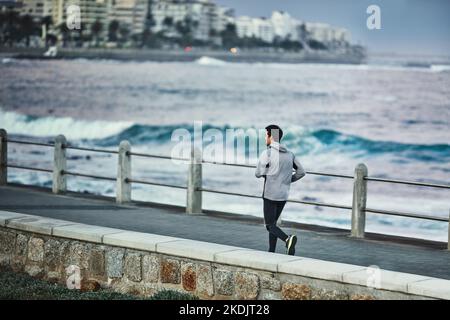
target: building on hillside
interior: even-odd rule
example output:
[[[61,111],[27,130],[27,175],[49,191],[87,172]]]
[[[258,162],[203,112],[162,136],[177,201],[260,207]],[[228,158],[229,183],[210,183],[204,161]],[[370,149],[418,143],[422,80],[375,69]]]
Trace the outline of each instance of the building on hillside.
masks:
[[[107,20],[107,26],[112,21],[116,20],[121,28],[127,28],[131,34],[140,34],[144,31],[146,24],[147,13],[149,8],[149,0],[112,0],[108,7]]]
[[[52,0],[53,6],[53,24],[58,25],[66,23],[67,15],[67,8],[72,5],[79,6],[80,12],[81,24],[83,29],[88,30],[88,27],[98,20],[103,24],[107,21],[108,15],[108,11],[112,0]]]
[[[52,14],[53,4],[53,0],[21,0],[21,6],[20,11],[19,9],[20,14],[24,15],[26,14],[32,16],[35,20],[40,20],[44,17],[53,15]]]
[[[279,11],[274,11],[271,16],[270,20],[273,26],[273,31],[275,36],[280,38],[285,39],[289,38],[290,40],[297,41],[299,40],[298,28],[302,22],[290,16],[287,12]]]
[[[160,0],[158,1],[153,1],[151,7],[151,11],[155,24],[152,30],[155,32],[165,32],[165,36],[172,37],[180,36],[181,30],[190,30],[193,39],[198,40],[205,41],[209,40],[211,27],[212,27],[214,21],[217,25],[217,12],[215,9],[215,4],[208,0],[181,0],[177,1],[173,0]]]

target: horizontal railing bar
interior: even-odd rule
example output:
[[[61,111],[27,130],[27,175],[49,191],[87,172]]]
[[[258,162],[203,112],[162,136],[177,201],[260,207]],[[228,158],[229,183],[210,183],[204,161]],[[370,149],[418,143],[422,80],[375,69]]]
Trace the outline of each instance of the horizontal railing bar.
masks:
[[[64,148],[67,149],[77,150],[84,151],[96,152],[103,153],[118,154],[118,151],[103,149],[90,148],[73,146],[69,145],[64,145]]]
[[[187,189],[187,187],[185,186],[181,186],[177,185],[167,184],[155,182],[146,181],[135,179],[128,179],[128,178],[124,180],[128,183],[136,183],[141,184],[158,186],[175,188],[182,189]]]
[[[202,163],[211,164],[219,165],[230,166],[239,167],[252,168],[256,168],[256,165],[251,165],[235,163],[217,162],[213,161],[203,160]]]
[[[175,157],[160,155],[149,154],[132,152],[127,152],[127,155],[130,155],[143,157],[154,158],[172,160],[177,160],[188,161],[191,160],[187,158]]]
[[[378,182],[394,183],[398,184],[419,186],[426,187],[440,188],[445,189],[450,189],[450,185],[447,185],[421,182],[404,180],[392,179],[369,177],[365,177],[365,180],[369,181]],[[184,158],[180,158],[168,156],[150,154],[131,152],[126,153],[130,155],[145,157],[172,160],[176,160],[189,161],[189,159]],[[66,145],[65,148],[70,149],[114,154],[118,154],[118,151],[102,149],[89,148]],[[251,165],[234,163],[217,162],[213,161],[203,160],[202,163],[220,165],[238,167],[251,168],[255,168],[255,165]],[[346,175],[311,171],[306,171],[307,174],[314,175],[334,177],[340,178],[353,179],[354,177],[350,175]],[[41,146],[54,147],[54,144],[46,143],[24,141],[12,139],[7,139],[8,142],[23,144],[36,145]]]
[[[376,178],[370,177],[366,177],[365,180],[370,181],[379,182],[383,182],[400,184],[409,185],[413,185],[427,187],[432,187],[439,188],[450,189],[450,185],[445,185],[429,183],[425,183],[413,181],[409,181],[392,179]]]
[[[402,212],[392,211],[388,210],[374,209],[366,208],[366,212],[379,214],[406,217],[422,219],[429,220],[445,222],[449,222],[449,219],[444,217],[440,217],[428,215],[412,213]]]
[[[340,205],[332,204],[321,203],[317,202],[305,201],[290,199],[289,198],[288,202],[298,203],[310,205],[329,207],[344,209],[353,209],[351,208],[353,207]],[[201,191],[229,195],[238,196],[242,196],[252,198],[256,198],[260,199],[263,197],[259,195],[255,195],[239,193],[223,191],[204,188],[201,188]]]
[[[418,218],[428,220],[447,222],[449,221],[449,219],[440,217],[418,214],[411,213],[382,210],[370,209],[365,209],[366,212],[383,214],[401,216],[405,217]],[[322,203],[318,202],[289,199],[287,202],[318,206],[325,207],[329,207],[341,209],[346,209],[351,210],[353,207],[349,206],[334,204]],[[250,198],[256,198],[260,199],[262,196],[255,195],[232,192],[223,191],[210,189],[206,188],[202,188],[201,191],[220,194],[249,197]]]
[[[203,160],[203,163],[210,164],[220,165],[231,166],[249,168],[255,169],[257,165],[252,165],[233,163],[224,163],[211,161]],[[306,171],[307,174],[314,175],[328,176],[333,177],[346,178],[353,179],[354,177],[350,175],[334,174],[330,173],[326,173],[310,171]]]
[[[5,140],[8,142],[9,142],[21,144],[35,145],[39,146],[54,147],[54,144],[48,143],[35,142],[25,141],[10,139]]]
[[[98,179],[114,181],[118,180],[116,178],[100,176],[87,174],[84,174],[76,172],[67,171],[63,170],[62,173],[62,174],[66,175],[70,175],[75,176],[84,177]]]
[[[354,176],[349,175],[337,174],[328,173],[318,172],[310,171],[306,171],[306,174],[313,175],[325,176],[334,177],[350,179],[354,179]]]
[[[47,172],[52,173],[53,171],[53,170],[41,168],[29,167],[25,166],[13,165],[7,164],[7,167],[19,169],[31,170],[36,171]]]
[[[322,203],[318,202],[308,201],[299,200],[289,199],[288,202],[303,204],[310,205],[325,207],[329,207],[333,208],[344,209],[352,210],[352,207],[343,205],[335,204]]]
[[[202,188],[198,191],[203,191],[213,193],[223,194],[227,195],[240,196],[252,198],[256,198],[260,199],[263,198],[259,195],[255,195],[239,193],[223,191],[211,189],[206,188]]]

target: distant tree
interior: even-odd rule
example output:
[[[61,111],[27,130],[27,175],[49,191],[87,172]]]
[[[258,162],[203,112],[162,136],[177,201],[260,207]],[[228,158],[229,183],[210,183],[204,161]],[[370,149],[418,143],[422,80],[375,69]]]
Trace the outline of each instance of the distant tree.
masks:
[[[69,41],[70,35],[70,31],[67,27],[66,23],[63,22],[57,26],[57,31],[58,29],[60,36],[61,34],[62,45],[65,46],[66,46]]]
[[[21,39],[20,28],[20,23],[19,25],[20,17],[17,11],[10,10],[0,12],[0,38],[2,39],[2,43],[7,44],[12,48],[13,44]]]
[[[327,46],[325,44],[320,41],[314,39],[310,39],[309,41],[308,39],[308,44],[311,49],[318,50],[326,50],[327,48]]]
[[[100,35],[103,29],[103,24],[98,18],[91,26],[91,33],[95,40],[96,46],[98,46],[99,42]]]
[[[286,39],[282,41],[281,40],[280,47],[283,49],[287,51],[299,51],[303,49],[303,47],[302,43],[298,41],[294,41],[287,39]]]
[[[224,47],[229,48],[237,46],[239,43],[239,38],[237,34],[236,25],[232,23],[228,23],[223,31],[221,31],[220,35],[222,38],[222,42]]]
[[[148,0],[148,8],[145,20],[145,26],[144,30],[147,29],[151,31],[151,30],[156,24],[156,23],[153,16],[152,10],[153,0]]]
[[[128,26],[124,25],[121,25],[119,29],[120,39],[122,43],[125,43],[128,39],[130,34],[130,30]]]
[[[76,29],[78,34],[77,35],[77,45],[78,47],[82,47],[84,41],[87,40],[84,31],[85,29],[84,24],[81,24],[79,29]]]
[[[175,25],[175,29],[180,36],[180,44],[184,46],[188,45],[192,45],[193,41],[193,31],[198,25],[198,21],[193,20],[188,16],[187,15],[183,21],[177,21]]]
[[[36,34],[37,28],[37,27],[32,17],[33,16],[27,15],[22,16],[19,21],[20,25],[20,32],[22,37],[25,38],[27,48],[30,44],[30,37],[35,34]]]
[[[170,29],[173,25],[173,18],[171,17],[165,17],[162,23],[164,27],[168,28]]]
[[[212,37],[216,37],[218,34],[217,30],[213,28],[212,27],[209,31],[209,36]]]
[[[272,43],[272,45],[277,48],[279,48],[280,47],[283,40],[279,35],[277,35],[273,38]]]
[[[304,42],[306,42],[309,37],[309,33],[306,27],[306,24],[304,23],[302,23],[298,28],[299,35],[299,39]]]
[[[115,20],[113,20],[109,23],[108,30],[108,41],[115,42],[118,40],[118,33],[120,26],[119,21]]]
[[[53,25],[53,21],[51,16],[44,16],[41,20],[40,22],[41,26],[45,26],[45,28],[46,32],[44,42],[45,40],[45,42],[46,47],[49,40],[50,35],[51,36],[49,33],[50,26]]]
[[[148,28],[145,28],[142,33],[141,38],[141,42],[140,47],[149,46],[149,44],[153,36],[153,35],[152,31]]]

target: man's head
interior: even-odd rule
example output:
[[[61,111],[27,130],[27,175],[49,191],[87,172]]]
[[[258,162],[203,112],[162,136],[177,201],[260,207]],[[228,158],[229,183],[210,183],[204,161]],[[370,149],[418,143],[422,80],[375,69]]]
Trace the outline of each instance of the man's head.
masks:
[[[266,130],[266,145],[270,145],[273,142],[280,142],[283,136],[283,132],[281,128],[279,126],[275,125],[270,125],[265,128]]]

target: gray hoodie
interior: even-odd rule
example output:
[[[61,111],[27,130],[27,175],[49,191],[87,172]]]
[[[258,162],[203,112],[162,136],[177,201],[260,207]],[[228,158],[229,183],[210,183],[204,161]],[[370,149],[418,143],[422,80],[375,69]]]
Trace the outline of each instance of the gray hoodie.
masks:
[[[290,184],[304,177],[306,173],[299,161],[292,152],[288,151],[285,147],[277,142],[272,142],[268,149],[263,151],[258,161],[255,174],[257,178],[264,177],[265,179],[264,189],[262,197],[274,201],[286,201],[288,198],[290,188]]]

